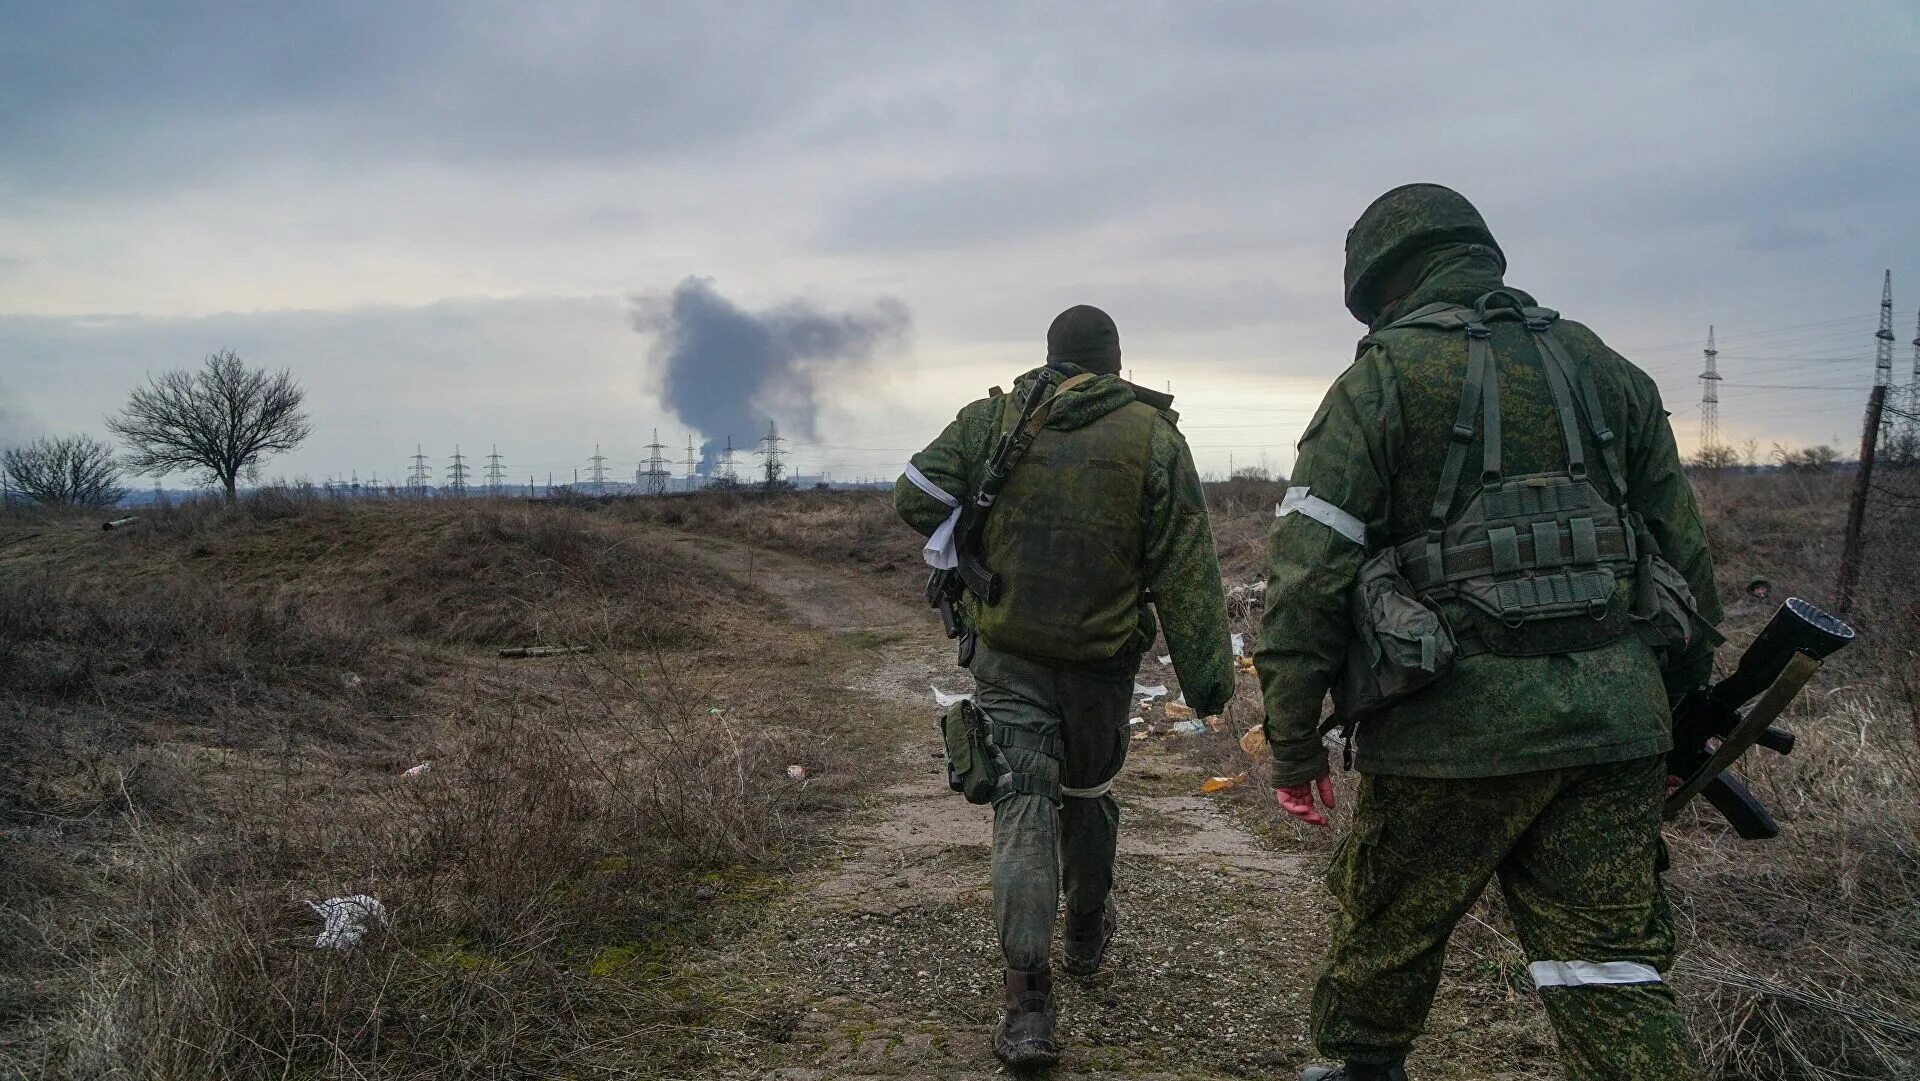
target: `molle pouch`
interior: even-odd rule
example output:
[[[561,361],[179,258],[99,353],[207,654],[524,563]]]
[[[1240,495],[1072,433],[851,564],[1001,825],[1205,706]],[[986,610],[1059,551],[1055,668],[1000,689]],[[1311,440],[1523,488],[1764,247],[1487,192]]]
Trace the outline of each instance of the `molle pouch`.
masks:
[[[1680,656],[1704,638],[1710,638],[1716,645],[1725,640],[1699,613],[1689,585],[1681,573],[1657,553],[1647,551],[1637,569],[1636,594],[1633,617],[1648,642],[1665,661]]]
[[[1439,608],[1431,601],[1418,596],[1401,571],[1396,551],[1388,547],[1370,558],[1361,568],[1349,599],[1353,629],[1340,678],[1335,686],[1335,704],[1339,716],[1348,722],[1363,719],[1442,680],[1450,673],[1459,653],[1457,640]]]
[[[993,748],[988,744],[984,714],[969,700],[963,700],[951,708],[940,720],[947,762],[949,789],[963,795],[972,804],[986,804],[991,802],[999,786],[1000,777]]]

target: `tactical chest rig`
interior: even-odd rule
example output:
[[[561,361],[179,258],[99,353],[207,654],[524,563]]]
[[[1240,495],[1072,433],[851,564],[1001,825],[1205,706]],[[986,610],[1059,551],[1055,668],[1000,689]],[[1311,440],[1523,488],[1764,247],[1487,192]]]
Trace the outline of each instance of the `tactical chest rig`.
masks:
[[[1683,578],[1662,560],[1627,505],[1627,480],[1589,367],[1577,368],[1554,331],[1557,311],[1525,305],[1504,290],[1482,295],[1471,308],[1445,304],[1428,305],[1382,329],[1424,328],[1466,335],[1467,368],[1448,446],[1424,533],[1380,548],[1363,565],[1351,597],[1355,635],[1336,694],[1339,717],[1358,720],[1443,679],[1458,657],[1487,652],[1518,656],[1572,653],[1605,645],[1638,624],[1657,650],[1683,649],[1702,628]],[[1499,321],[1523,322],[1538,354],[1565,450],[1565,469],[1510,477],[1503,473],[1499,378],[1489,324]],[[1478,434],[1483,449],[1480,483],[1457,514],[1450,514],[1469,447]],[[1581,407],[1618,499],[1611,503],[1589,476],[1582,436]],[[1469,617],[1458,629],[1449,622],[1437,601],[1465,601]],[[1625,577],[1636,584],[1630,612],[1612,603],[1617,585]],[[1489,308],[1495,298],[1505,298],[1512,306]]]

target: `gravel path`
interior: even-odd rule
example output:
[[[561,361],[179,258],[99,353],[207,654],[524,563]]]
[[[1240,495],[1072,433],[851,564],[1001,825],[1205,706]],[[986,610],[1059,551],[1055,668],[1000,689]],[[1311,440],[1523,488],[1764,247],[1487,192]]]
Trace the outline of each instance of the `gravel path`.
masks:
[[[683,537],[679,543],[785,601],[797,620],[868,644],[847,685],[900,707],[891,787],[839,835],[839,856],[804,876],[758,927],[706,962],[752,982],[761,1022],[713,1043],[719,1059],[709,1076],[804,1081],[847,1078],[958,1079],[1006,1076],[987,1046],[998,1013],[1001,964],[991,925],[987,868],[991,815],[946,791],[930,685],[952,693],[969,688],[932,613],[902,598],[882,594],[862,575],[728,542]],[[1137,740],[1116,788],[1123,816],[1117,891],[1123,922],[1103,974],[1086,984],[1062,976],[1058,984],[1063,1061],[1054,1074],[1096,1079],[1289,1077],[1306,1058],[1306,995],[1323,940],[1319,888],[1306,858],[1255,836],[1198,789],[1202,773],[1180,759],[1177,738]]]

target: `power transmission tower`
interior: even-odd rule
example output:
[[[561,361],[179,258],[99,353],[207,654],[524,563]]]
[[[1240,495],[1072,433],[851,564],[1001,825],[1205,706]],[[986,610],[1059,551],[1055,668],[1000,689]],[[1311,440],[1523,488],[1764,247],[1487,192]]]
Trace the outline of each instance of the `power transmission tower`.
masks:
[[[693,439],[689,434],[687,449],[687,457],[678,464],[685,466],[685,491],[692,491],[696,489],[695,472],[699,459],[696,454]],[[1920,341],[1915,344],[1920,348]]]
[[[590,458],[590,481],[596,494],[604,494],[605,486],[605,463],[607,459],[600,452],[600,446],[596,444],[595,455]]]
[[[1705,368],[1699,377],[1702,383],[1701,416],[1701,441],[1700,452],[1703,459],[1711,461],[1710,453],[1719,447],[1718,400],[1718,384],[1723,378],[1717,371],[1717,361],[1718,351],[1715,345],[1714,327],[1710,326],[1708,343],[1704,350]]]
[[[736,484],[738,480],[736,469],[735,452],[731,442],[731,436],[728,436],[726,446],[716,467],[716,477],[726,485]]]
[[[1892,352],[1894,341],[1892,326],[1892,305],[1890,275],[1890,268],[1883,277],[1883,294],[1880,307],[1879,327],[1876,333],[1876,365],[1875,386],[1891,386]]]
[[[432,469],[426,464],[427,458],[421,451],[420,445],[416,443],[416,453],[412,458],[413,465],[408,474],[407,485],[410,495],[414,498],[425,498],[428,478]]]
[[[777,425],[770,420],[768,434],[760,440],[761,448],[753,453],[763,458],[763,479],[765,488],[771,490],[780,484],[784,470],[782,459],[786,453],[779,448],[786,440],[778,435]]]
[[[467,480],[469,470],[457,443],[456,450],[451,459],[448,481],[448,488],[455,497],[464,497],[467,493]]]
[[[496,497],[503,494],[504,488],[505,472],[502,462],[502,458],[497,451],[497,443],[491,447],[492,453],[487,457],[488,465],[486,470],[487,486],[487,495]]]
[[[647,445],[648,457],[642,460],[639,474],[640,486],[643,495],[655,496],[667,494],[670,473],[667,467],[672,463],[662,455],[666,446],[659,442],[657,428],[653,434],[653,442]]]

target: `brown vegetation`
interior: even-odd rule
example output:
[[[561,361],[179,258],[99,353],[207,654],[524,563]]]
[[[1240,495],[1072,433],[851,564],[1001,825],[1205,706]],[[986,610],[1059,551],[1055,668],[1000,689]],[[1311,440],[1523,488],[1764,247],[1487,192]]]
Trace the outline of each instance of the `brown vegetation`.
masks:
[[[692,977],[673,958],[748,918],[852,797],[864,734],[822,641],[767,618],[766,599],[657,541],[660,529],[735,538],[839,566],[861,566],[904,595],[918,588],[917,537],[894,519],[887,494],[813,492],[584,503],[343,504],[269,492],[229,509],[206,503],[145,515],[135,528],[102,535],[95,520],[41,514],[0,524],[0,742],[21,749],[0,762],[0,1066],[34,1077],[511,1077],[618,1071],[697,1073],[703,1027],[716,1011],[750,1017],[749,991],[724,974]],[[1911,521],[1878,519],[1857,611],[1863,641],[1834,658],[1788,719],[1801,738],[1791,758],[1756,752],[1745,771],[1786,828],[1775,842],[1743,843],[1707,811],[1693,808],[1668,830],[1683,951],[1674,978],[1716,1077],[1734,1079],[1910,1077],[1920,1059],[1920,786]],[[1804,471],[1700,481],[1728,615],[1728,664],[1782,596],[1829,596],[1847,478]],[[1439,1023],[1469,1024],[1487,1062],[1537,1062],[1550,1042],[1497,899],[1487,899],[1456,936]],[[1278,483],[1244,479],[1208,487],[1228,586],[1258,580]],[[362,892],[382,897],[393,921],[354,951],[313,949],[319,920],[300,902]],[[1334,836],[1285,824],[1257,782],[1227,793],[1238,814],[1280,843],[1325,852]],[[1250,677],[1224,732],[1192,741],[1208,774],[1248,768],[1234,737],[1260,719]],[[595,654],[531,662],[493,659],[494,645],[594,644]],[[1743,593],[1754,576],[1771,580],[1768,602]],[[410,781],[400,771],[430,759],[434,770]]]
[[[747,899],[768,891],[852,789],[842,753],[804,738],[796,720],[827,730],[829,721],[709,674],[725,644],[764,624],[762,599],[574,508],[475,504],[453,507],[322,505],[272,493],[230,509],[199,505],[147,517],[136,530],[108,535],[57,515],[0,523],[0,735],[0,782],[0,1074],[40,1077],[543,1077],[607,1066],[665,1068],[691,1054],[725,984],[675,976],[672,952],[716,933]],[[355,950],[314,949],[320,919],[303,902],[362,892],[381,898],[392,919]],[[762,630],[753,666],[802,687],[815,647]],[[598,652],[551,662],[498,662],[479,645],[586,642]],[[424,777],[402,778],[405,767],[431,760]]]

